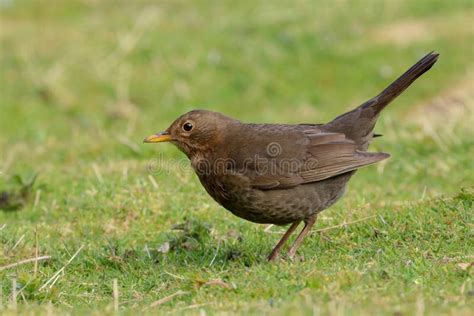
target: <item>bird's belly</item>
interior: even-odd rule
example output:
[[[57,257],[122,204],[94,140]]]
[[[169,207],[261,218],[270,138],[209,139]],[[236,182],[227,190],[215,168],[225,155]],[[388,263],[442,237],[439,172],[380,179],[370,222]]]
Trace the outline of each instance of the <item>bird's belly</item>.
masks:
[[[226,201],[221,204],[235,215],[250,221],[258,223],[286,224],[300,221],[309,216],[313,213],[315,205],[318,199],[317,195],[303,195],[293,189],[263,191],[250,188],[240,194],[236,194]]]
[[[211,180],[201,181],[209,194],[220,204],[235,215],[247,220],[258,223],[268,223],[282,225],[303,220],[327,208],[333,204],[342,196],[346,184],[350,177],[350,174],[327,179],[323,181],[296,186],[291,188],[283,189],[262,190],[253,188],[248,182],[239,177],[239,179],[234,179],[227,177],[218,177]]]

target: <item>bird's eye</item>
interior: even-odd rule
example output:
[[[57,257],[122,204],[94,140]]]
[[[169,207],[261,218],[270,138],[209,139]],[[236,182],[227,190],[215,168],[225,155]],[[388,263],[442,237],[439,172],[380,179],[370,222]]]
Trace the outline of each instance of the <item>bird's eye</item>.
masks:
[[[189,132],[193,129],[193,124],[189,122],[185,122],[187,123],[184,123],[182,127],[184,131]]]

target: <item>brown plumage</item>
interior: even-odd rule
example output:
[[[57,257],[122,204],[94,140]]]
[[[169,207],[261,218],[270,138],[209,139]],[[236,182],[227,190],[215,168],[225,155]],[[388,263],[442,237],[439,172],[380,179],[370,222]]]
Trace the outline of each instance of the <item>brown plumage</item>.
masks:
[[[340,116],[326,124],[247,124],[215,112],[195,110],[182,115],[165,131],[146,138],[144,142],[155,142],[170,141],[186,154],[206,191],[220,204],[237,216],[256,223],[269,223],[281,225],[292,224],[268,258],[273,261],[278,255],[282,246],[301,221],[306,224],[289,251],[289,258],[293,257],[298,247],[314,223],[318,213],[334,204],[343,194],[348,181],[357,169],[377,162],[390,157],[387,153],[368,152],[367,149],[372,139],[378,135],[373,133],[373,129],[380,113],[386,106],[437,61],[439,54],[431,52],[424,57],[378,95],[355,109]]]

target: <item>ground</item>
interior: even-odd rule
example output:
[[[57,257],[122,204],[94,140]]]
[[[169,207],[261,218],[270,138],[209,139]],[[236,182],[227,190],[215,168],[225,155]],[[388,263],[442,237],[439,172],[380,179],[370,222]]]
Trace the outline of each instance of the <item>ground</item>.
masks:
[[[473,315],[474,303],[473,268],[474,92],[474,9],[471,1],[307,1],[175,2],[47,1],[0,0],[0,209],[0,313],[5,314],[122,313],[263,314],[430,314]],[[215,110],[248,122],[322,123],[372,97],[431,49],[440,52],[439,62],[383,112],[375,131],[384,135],[373,142],[371,150],[391,153],[391,159],[356,172],[345,198],[321,215],[311,236],[306,239],[295,260],[268,264],[265,258],[285,228],[256,225],[235,217],[214,202],[202,188],[184,156],[170,144],[142,145],[142,138],[167,127],[178,115],[196,107]],[[37,264],[21,261],[44,256]]]

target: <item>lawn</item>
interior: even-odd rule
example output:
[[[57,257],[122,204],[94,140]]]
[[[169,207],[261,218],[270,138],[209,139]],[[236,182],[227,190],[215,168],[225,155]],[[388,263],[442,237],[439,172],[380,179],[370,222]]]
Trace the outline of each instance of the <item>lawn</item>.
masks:
[[[201,1],[38,1],[0,0],[0,314],[135,314],[139,313],[226,314],[434,315],[472,315],[474,311],[474,204],[474,6],[472,1],[260,1],[219,2]],[[198,107],[221,112],[247,122],[323,123],[371,98],[426,53],[434,49],[441,54],[438,63],[383,112],[375,131],[384,135],[373,142],[370,150],[390,152],[391,159],[356,172],[343,200],[321,214],[312,234],[305,240],[294,262],[284,259],[270,265],[265,259],[285,228],[258,225],[239,219],[215,203],[205,192],[182,153],[169,144],[142,144],[142,138],[167,127],[178,115]],[[46,257],[39,262],[20,263],[34,257]]]

